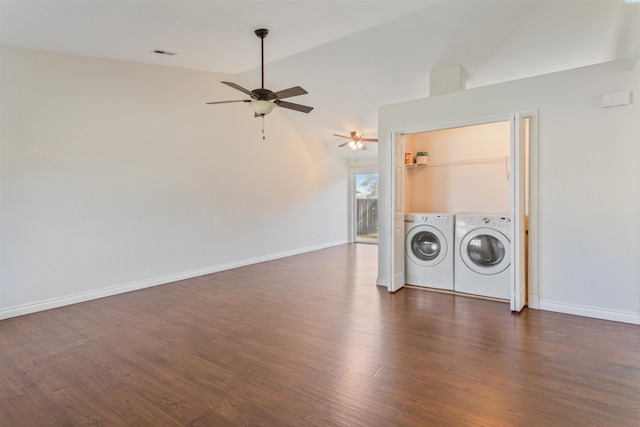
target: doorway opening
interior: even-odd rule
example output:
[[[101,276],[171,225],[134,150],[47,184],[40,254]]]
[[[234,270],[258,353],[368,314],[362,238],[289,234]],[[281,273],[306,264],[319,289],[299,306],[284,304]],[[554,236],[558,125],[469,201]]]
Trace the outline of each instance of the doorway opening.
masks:
[[[378,243],[378,172],[354,172],[353,188],[354,200],[353,199],[354,211],[353,219],[354,241],[357,243]]]

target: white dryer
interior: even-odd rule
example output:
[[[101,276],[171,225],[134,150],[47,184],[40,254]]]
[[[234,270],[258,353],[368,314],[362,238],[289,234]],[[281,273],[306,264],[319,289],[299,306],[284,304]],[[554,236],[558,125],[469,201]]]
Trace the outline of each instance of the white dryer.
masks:
[[[457,214],[456,218],[455,237],[455,291],[465,293],[503,299],[510,299],[511,275],[511,254],[512,228],[510,215],[488,214]]]
[[[454,233],[454,214],[428,213],[410,213],[405,215],[405,283],[413,285],[440,289],[453,290],[454,259],[453,255]]]

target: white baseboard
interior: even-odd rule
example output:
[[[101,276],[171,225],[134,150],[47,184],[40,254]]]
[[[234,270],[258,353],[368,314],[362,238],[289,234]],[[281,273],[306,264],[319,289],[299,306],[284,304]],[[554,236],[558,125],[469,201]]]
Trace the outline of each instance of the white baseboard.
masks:
[[[376,283],[377,287],[378,286],[388,287],[388,278],[383,276],[377,276]]]
[[[614,310],[608,310],[596,307],[562,303],[540,299],[539,304],[539,309],[563,313],[607,320],[640,325],[640,313],[629,312]]]
[[[540,307],[540,299],[538,294],[535,294],[532,293],[528,294],[527,304],[529,308],[534,309],[539,309]]]
[[[252,258],[244,259],[232,262],[174,274],[109,287],[35,302],[6,308],[0,309],[0,320],[24,315],[96,299],[115,295],[151,287],[223,271],[259,263],[319,250],[348,243],[346,239],[339,241],[331,242]]]

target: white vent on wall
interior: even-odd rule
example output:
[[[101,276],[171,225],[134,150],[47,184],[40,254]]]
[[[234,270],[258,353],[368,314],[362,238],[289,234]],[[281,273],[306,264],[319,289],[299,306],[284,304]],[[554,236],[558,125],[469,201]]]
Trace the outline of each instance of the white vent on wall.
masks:
[[[611,107],[627,105],[631,104],[631,91],[622,91],[618,92],[607,93],[602,95],[602,108],[606,108]]]

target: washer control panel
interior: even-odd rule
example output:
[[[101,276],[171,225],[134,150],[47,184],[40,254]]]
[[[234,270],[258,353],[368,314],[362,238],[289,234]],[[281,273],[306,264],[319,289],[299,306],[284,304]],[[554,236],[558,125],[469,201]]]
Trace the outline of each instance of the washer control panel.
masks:
[[[511,225],[511,218],[508,216],[485,216],[480,215],[476,216],[466,216],[458,217],[457,222],[458,225],[465,226],[480,227],[484,226],[499,229],[508,229]]]
[[[447,225],[452,223],[453,219],[453,215],[447,214],[421,214],[409,214],[405,215],[405,223],[420,223],[436,225]]]

